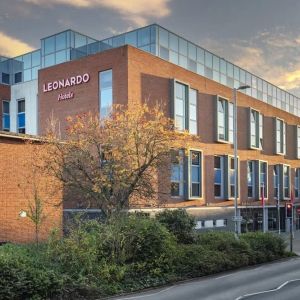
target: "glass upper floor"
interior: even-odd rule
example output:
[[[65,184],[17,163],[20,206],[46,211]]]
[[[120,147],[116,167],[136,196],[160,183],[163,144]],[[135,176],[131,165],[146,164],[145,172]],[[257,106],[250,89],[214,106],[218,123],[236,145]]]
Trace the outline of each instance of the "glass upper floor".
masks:
[[[0,57],[0,82],[7,84],[15,84],[21,82],[29,81],[37,78],[37,71],[41,68],[47,67],[93,54],[128,44],[150,53],[172,63],[210,79],[220,83],[231,88],[237,88],[241,85],[248,85],[252,87],[242,92],[266,103],[295,115],[300,116],[300,99],[292,94],[285,91],[280,88],[218,56],[172,32],[156,24],[153,24],[148,26],[141,28],[99,41],[71,30],[66,31],[41,39],[41,49],[10,59]]]

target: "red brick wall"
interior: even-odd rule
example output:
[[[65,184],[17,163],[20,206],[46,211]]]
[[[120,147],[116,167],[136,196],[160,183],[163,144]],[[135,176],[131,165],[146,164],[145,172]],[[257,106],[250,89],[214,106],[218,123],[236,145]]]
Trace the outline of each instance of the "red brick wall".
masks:
[[[32,169],[30,162],[35,155],[39,148],[39,144],[29,145],[21,139],[0,137],[0,153],[2,153],[0,163],[0,241],[8,241],[20,243],[35,241],[35,229],[33,223],[28,218],[22,218],[18,215],[21,210],[28,210],[29,202],[33,200],[33,194]],[[56,188],[56,193],[48,187],[59,187],[51,178],[40,176],[36,182],[37,189],[39,194],[43,200],[43,212],[45,219],[41,226],[40,239],[45,240],[52,229],[57,228],[61,229],[62,219],[62,206],[54,207],[55,204],[59,204],[62,200],[62,195],[60,190]]]
[[[39,99],[39,125],[40,133],[44,134],[47,126],[47,120],[52,116],[60,121],[61,129],[63,133],[66,124],[65,120],[67,116],[70,116],[91,111],[95,112],[99,112],[99,91],[98,72],[106,70],[113,69],[113,98],[115,103],[126,104],[127,100],[127,50],[126,46],[93,55],[74,61],[61,64],[48,68],[43,69],[39,71],[39,85],[38,89]],[[81,75],[88,72],[90,76],[89,82],[76,86],[64,88],[54,91],[44,93],[42,84],[68,78],[72,76]],[[74,98],[69,100],[59,101],[57,100],[59,93],[64,93],[69,91],[74,91]]]
[[[3,105],[2,101],[5,100],[10,100],[10,86],[8,85],[0,84],[0,130],[2,130],[2,111]]]
[[[129,106],[136,101],[146,101],[153,103],[157,101],[161,101],[166,104],[166,110],[169,112],[171,98],[170,87],[170,80],[175,79],[188,84],[193,88],[198,90],[198,128],[199,136],[198,141],[191,146],[203,150],[204,161],[203,170],[203,183],[204,195],[203,199],[188,201],[184,199],[174,199],[168,198],[168,202],[170,206],[180,206],[223,205],[233,205],[232,201],[218,200],[214,198],[213,189],[214,178],[213,155],[233,154],[233,148],[231,144],[215,143],[215,94],[232,100],[232,89],[173,64],[167,62],[138,49],[132,47],[128,47],[128,78],[129,82],[128,97],[130,100]],[[295,159],[295,145],[294,125],[300,124],[300,118],[243,94],[238,92],[238,145],[239,149],[238,154],[241,162],[240,169],[240,198],[244,203],[247,199],[247,171],[245,161],[258,159],[268,161],[269,165],[269,175],[268,179],[269,197],[269,204],[274,203],[273,194],[273,176],[271,166],[275,164],[284,163],[289,164],[292,168],[300,167],[300,160]],[[249,107],[259,110],[264,116],[264,151],[253,150],[249,150],[248,143],[248,113]],[[275,136],[274,125],[274,116],[284,119],[289,125],[287,129],[287,154],[285,157],[280,155],[274,155]],[[168,183],[168,179],[161,178],[161,186],[166,186]],[[294,182],[294,172],[292,172],[291,184]]]

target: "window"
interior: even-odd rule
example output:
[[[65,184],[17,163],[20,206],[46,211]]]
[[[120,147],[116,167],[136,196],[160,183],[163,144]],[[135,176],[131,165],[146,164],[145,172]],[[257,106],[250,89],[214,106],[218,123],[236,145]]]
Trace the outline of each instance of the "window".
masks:
[[[108,116],[110,114],[113,102],[113,93],[112,74],[112,70],[109,70],[105,71],[99,72],[99,83],[100,91],[99,95],[100,109],[100,118],[104,118]]]
[[[274,197],[278,199],[278,197],[282,200],[286,200],[290,198],[290,166],[288,165],[282,164],[278,164],[274,166],[274,172],[273,170],[274,178]]]
[[[266,162],[259,161],[259,180],[260,194],[260,198],[261,198],[263,194],[265,199],[268,198],[268,183],[267,179],[268,177],[267,171],[268,173],[268,166]]]
[[[273,170],[273,178],[274,194],[274,198],[278,199],[278,197],[280,197],[279,193],[280,189],[279,185],[280,181],[279,176],[280,170],[279,170],[280,165],[274,165]]]
[[[187,85],[177,81],[174,81],[174,106],[173,113],[174,117],[175,127],[178,131],[182,131],[187,130],[192,134],[198,134],[197,125],[197,90],[191,88]]]
[[[189,96],[189,132],[192,134],[197,135],[197,91],[193,89],[190,89]]]
[[[2,83],[6,84],[10,84],[10,75],[7,73],[2,72]]]
[[[286,152],[286,124],[283,120],[276,118],[276,154],[279,154],[284,155]]]
[[[25,100],[23,99],[19,100],[17,100],[17,132],[20,133],[25,134]]]
[[[262,195],[263,192],[264,194],[264,198],[268,198],[268,166],[267,162],[256,160],[251,160],[247,162],[247,171],[248,193],[248,198],[259,199],[261,199]]]
[[[184,183],[183,176],[184,178],[183,169],[183,154],[184,154],[183,150],[175,151],[173,150],[171,153],[171,196],[175,197],[179,197],[183,196],[184,192]]]
[[[286,165],[283,165],[283,197],[286,199],[290,198],[290,167]]]
[[[296,200],[297,199],[299,199],[300,195],[300,182],[299,184],[300,176],[300,168],[296,168],[295,171],[294,186],[294,191]]]
[[[214,156],[214,192],[215,198],[229,199],[234,197],[235,189],[235,176],[234,157],[225,155],[226,156]],[[237,190],[238,191],[237,196],[239,193],[239,179],[238,179],[238,183]],[[237,178],[239,177],[239,167],[237,168]],[[239,165],[239,161],[237,159],[237,164]]]
[[[201,164],[202,157],[201,152],[192,150],[190,151],[189,162],[189,198],[200,198],[202,195],[202,190],[201,183],[202,179],[201,168],[202,162]]]
[[[185,118],[186,114],[186,110],[187,94],[188,86],[177,82],[175,84],[175,113],[174,111],[175,119],[175,125],[176,129],[180,131],[184,131],[186,128],[186,120]]]
[[[8,101],[3,101],[2,104],[2,112],[3,110],[2,119],[2,129],[5,131],[10,131],[10,102]]]
[[[226,99],[219,97],[217,97],[217,141],[234,143],[233,142],[233,104]]]
[[[257,111],[253,109],[250,109],[250,127],[249,125],[250,131],[250,148],[258,149],[262,149],[263,145],[263,115],[261,114]]]
[[[300,158],[300,126],[296,126],[296,134],[297,132],[296,139],[296,148],[297,146],[296,152],[297,150],[296,155],[296,156],[299,160]]]
[[[214,194],[216,198],[223,198],[224,196],[224,192],[223,194],[224,188],[224,157],[222,156],[215,156],[214,159]]]
[[[228,174],[228,198],[233,198],[235,195],[235,164],[234,157],[228,156],[227,155],[228,162],[227,166]],[[239,188],[239,184],[237,184],[237,195],[239,194],[238,191]],[[237,170],[237,172],[237,178],[239,175]],[[237,161],[237,165],[239,165],[238,160]],[[239,182],[238,178],[237,181]],[[238,171],[238,168],[237,169]]]
[[[15,73],[15,83],[19,83],[22,82],[22,72],[19,72]]]
[[[247,164],[247,176],[248,194],[248,198],[255,198],[255,162],[253,161],[248,161]]]

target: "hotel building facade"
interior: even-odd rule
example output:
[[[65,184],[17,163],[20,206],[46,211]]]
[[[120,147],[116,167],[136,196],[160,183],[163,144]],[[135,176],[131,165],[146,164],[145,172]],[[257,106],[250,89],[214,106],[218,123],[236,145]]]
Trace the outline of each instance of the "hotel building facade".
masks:
[[[233,89],[248,84],[250,88],[237,92],[238,188],[239,215],[249,219],[250,230],[267,230],[278,230],[278,203],[280,207],[281,230],[285,230],[286,213],[284,204],[292,198],[296,208],[294,212],[295,226],[299,229],[298,204],[300,200],[300,99],[222,58],[155,24],[100,41],[70,30],[41,39],[41,49],[13,58],[0,57],[0,115],[2,131],[20,134],[44,135],[48,119],[52,116],[60,120],[60,128],[64,131],[65,117],[90,111],[99,112],[101,117],[106,117],[113,103],[124,104],[133,109],[137,102],[146,101],[153,103],[159,100],[167,105],[166,114],[175,120],[176,130],[186,130],[197,137],[193,147],[185,151],[179,150],[179,159],[174,160],[170,177],[163,181],[171,187],[166,206],[170,208],[183,207],[196,216],[198,229],[216,228],[231,229],[233,225],[234,176],[233,141]],[[80,206],[72,207],[66,203],[64,209],[66,213],[78,210]],[[264,215],[261,203],[262,193],[265,200]],[[144,210],[153,210],[145,202]],[[97,213],[96,207],[91,213]]]

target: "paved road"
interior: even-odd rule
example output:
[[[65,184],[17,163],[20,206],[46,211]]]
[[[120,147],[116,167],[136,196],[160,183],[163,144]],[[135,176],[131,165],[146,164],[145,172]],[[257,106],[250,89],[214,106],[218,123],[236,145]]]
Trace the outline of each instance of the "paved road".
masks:
[[[138,294],[127,296],[113,298],[120,300],[135,300],[139,299],[152,300],[243,300],[263,300],[267,299],[278,300],[296,300],[300,299],[300,258],[296,257],[288,260],[284,260],[238,271],[221,274],[171,286]]]

